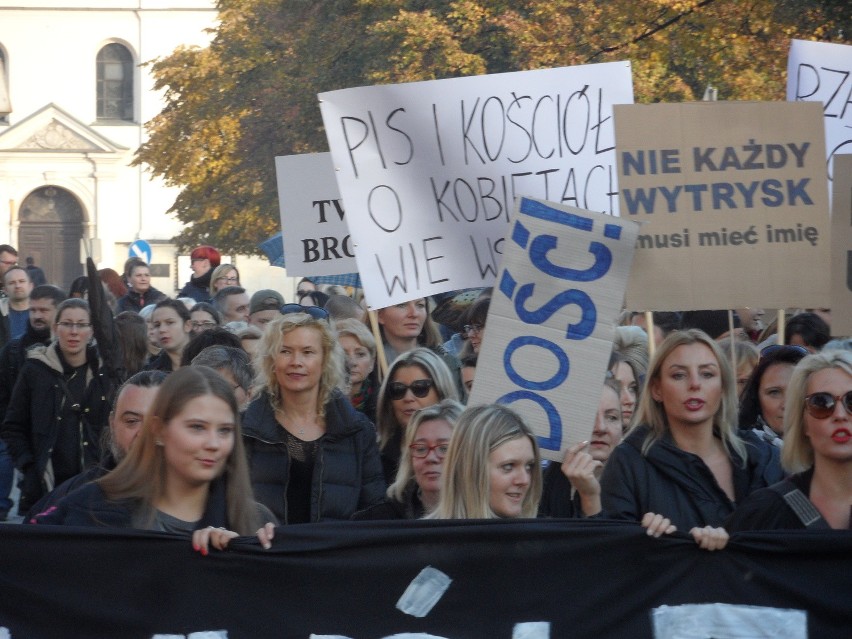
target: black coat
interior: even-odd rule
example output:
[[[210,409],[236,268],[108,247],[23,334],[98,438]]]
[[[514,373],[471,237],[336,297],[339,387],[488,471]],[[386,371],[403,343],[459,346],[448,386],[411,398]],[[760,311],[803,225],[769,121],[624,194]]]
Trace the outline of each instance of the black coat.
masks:
[[[326,432],[321,438],[314,468],[310,499],[311,505],[310,521],[347,520],[357,511],[382,500],[386,489],[377,447],[374,426],[364,415],[355,411],[348,398],[336,391],[325,408]],[[249,463],[252,486],[255,497],[260,503],[269,508],[282,524],[286,524],[287,505],[286,501],[290,461],[283,427],[277,423],[268,393],[263,392],[251,402],[242,419],[244,440]]]
[[[89,348],[86,372],[86,384],[80,411],[72,424],[68,419],[60,419],[67,396],[61,382],[64,372],[57,350],[56,343],[46,346],[34,346],[28,352],[28,357],[20,373],[7,409],[1,432],[16,466],[24,475],[21,485],[22,502],[29,507],[55,486],[50,463],[60,428],[73,428],[80,433],[79,450],[67,452],[83,459],[83,469],[97,464],[101,457],[101,437],[103,428],[107,426],[113,388],[112,382],[102,370],[95,348]],[[57,477],[60,482],[67,477]]]
[[[178,297],[188,297],[193,299],[197,302],[209,302],[211,297],[210,286],[210,282],[213,269],[212,269],[200,277],[191,276],[191,278],[178,293]]]
[[[387,497],[382,501],[367,508],[357,512],[352,516],[352,520],[389,520],[422,519],[426,513],[424,505],[418,495],[419,487],[414,479],[411,479],[403,492],[402,500],[398,500],[392,497]]]
[[[11,397],[12,391],[19,374],[26,360],[27,349],[38,344],[46,345],[51,341],[50,329],[38,334],[28,322],[26,331],[24,335],[9,342],[0,350],[0,424],[1,424]]]
[[[151,286],[146,292],[140,293],[132,289],[128,290],[127,294],[118,299],[116,305],[116,314],[126,311],[130,311],[138,313],[142,308],[151,304],[155,304],[167,298],[165,294]]]
[[[133,528],[133,518],[137,503],[130,500],[113,501],[108,499],[98,483],[90,483],[70,493],[56,504],[31,519],[29,523],[40,524],[90,527]],[[224,481],[220,480],[212,483],[205,512],[201,519],[196,524],[195,530],[209,526],[230,528],[227,518]]]
[[[646,455],[642,454],[641,447],[649,430],[648,426],[640,426],[615,448],[606,464],[601,478],[602,506],[606,517],[639,521],[647,511],[660,514],[670,519],[679,530],[686,532],[695,527],[711,526],[720,527],[736,507],[717,483],[712,473],[700,457],[677,447],[670,436],[663,437],[652,446]],[[740,502],[755,490],[769,486],[783,478],[777,449],[761,442],[750,432],[741,432],[740,436],[746,444],[747,456],[745,467],[736,455],[731,456],[736,503]]]

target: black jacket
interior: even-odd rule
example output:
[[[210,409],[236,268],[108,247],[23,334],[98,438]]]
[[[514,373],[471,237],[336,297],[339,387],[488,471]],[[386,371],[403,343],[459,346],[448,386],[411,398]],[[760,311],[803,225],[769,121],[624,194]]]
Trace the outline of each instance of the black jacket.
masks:
[[[668,517],[679,530],[686,532],[695,527],[712,526],[719,527],[734,510],[735,505],[717,483],[712,473],[699,456],[679,449],[668,435],[654,443],[645,457],[640,450],[649,430],[648,426],[640,426],[615,448],[606,464],[601,478],[602,506],[606,517],[639,521],[646,512],[653,512]],[[763,444],[750,432],[741,432],[740,436],[746,444],[747,456],[745,467],[736,455],[731,456],[736,503],[740,502],[755,490],[769,486],[783,478],[777,449]]]
[[[202,276],[197,278],[193,275],[191,278],[178,293],[178,297],[188,297],[193,299],[197,302],[209,302],[211,297],[210,288],[210,282],[213,268]]]
[[[61,428],[74,429],[79,433],[79,450],[67,452],[82,459],[82,470],[97,464],[101,457],[100,445],[102,429],[107,426],[113,388],[110,379],[103,373],[100,360],[95,349],[89,347],[85,389],[80,410],[74,420],[61,418],[63,407],[68,399],[62,383],[64,372],[58,353],[58,345],[54,343],[48,346],[35,346],[31,348],[13,391],[0,433],[5,441],[16,466],[25,475],[21,484],[22,500],[27,507],[35,503],[42,495],[67,477],[53,477],[51,458]]]
[[[64,497],[82,487],[102,477],[116,467],[117,463],[111,453],[107,454],[104,460],[98,465],[90,468],[62,483],[45,495],[31,507],[24,517],[23,523],[36,523],[35,516],[57,505]]]
[[[116,305],[116,314],[126,311],[138,312],[147,305],[154,304],[166,299],[166,295],[153,287],[151,287],[143,294],[129,288],[127,294],[118,299]]]
[[[96,483],[89,483],[67,495],[56,504],[31,519],[29,523],[89,527],[133,528],[133,517],[137,503],[130,500],[112,501],[107,498],[100,486]],[[227,517],[224,480],[213,481],[204,515],[196,524],[196,530],[209,526],[230,528]]]
[[[1,424],[11,397],[12,391],[19,374],[26,360],[27,350],[31,347],[38,344],[47,345],[51,339],[50,329],[38,333],[28,321],[26,331],[24,335],[7,343],[0,351],[0,424]]]
[[[348,398],[336,391],[325,408],[326,432],[321,438],[313,473],[310,521],[347,520],[357,511],[382,500],[386,489],[377,447],[375,429],[366,417],[353,408]],[[286,524],[286,498],[289,475],[289,459],[284,430],[275,419],[269,395],[264,391],[251,402],[242,419],[244,440],[249,463],[252,486],[256,499],[271,510],[282,524]]]
[[[384,500],[357,512],[352,516],[352,520],[387,520],[420,519],[426,514],[424,505],[418,495],[419,487],[413,478],[406,486],[401,501],[388,496]]]

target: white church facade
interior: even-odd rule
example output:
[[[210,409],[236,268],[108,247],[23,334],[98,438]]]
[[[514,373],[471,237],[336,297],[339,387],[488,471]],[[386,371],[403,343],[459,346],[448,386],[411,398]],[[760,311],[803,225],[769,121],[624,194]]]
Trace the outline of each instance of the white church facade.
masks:
[[[144,63],[169,54],[179,45],[206,46],[218,19],[214,0],[0,0],[0,242],[17,247],[21,264],[30,255],[45,270],[49,281],[65,288],[81,271],[87,253],[92,254],[99,266],[121,270],[131,242],[144,239],[154,249],[151,261],[155,287],[170,294],[188,278],[188,259],[179,257],[170,239],[182,229],[179,221],[166,213],[178,193],[140,167],[131,165],[136,150],[145,139],[144,124],[162,110],[161,95],[153,90],[153,79]],[[286,294],[292,284],[282,271],[257,258],[235,258],[248,289],[272,286]]]

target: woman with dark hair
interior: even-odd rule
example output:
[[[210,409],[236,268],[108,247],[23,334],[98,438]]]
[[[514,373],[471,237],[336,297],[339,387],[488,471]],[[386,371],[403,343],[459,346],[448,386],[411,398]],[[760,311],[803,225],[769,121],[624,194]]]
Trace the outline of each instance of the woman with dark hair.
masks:
[[[193,273],[190,280],[178,294],[178,297],[188,297],[193,299],[197,302],[209,301],[212,296],[210,289],[213,270],[220,265],[221,256],[218,250],[211,246],[204,245],[196,248],[190,253],[190,267]]]
[[[151,317],[151,322],[159,345],[162,349],[158,355],[149,361],[145,368],[147,370],[159,370],[170,372],[177,369],[181,366],[182,354],[190,339],[191,321],[189,312],[182,302],[171,299],[166,299],[156,304]]]
[[[211,346],[225,346],[238,349],[243,351],[240,339],[232,332],[222,327],[217,327],[210,330],[204,331],[198,335],[192,337],[184,349],[181,356],[181,366],[188,366],[192,363],[193,359],[205,349]]]
[[[740,399],[738,421],[739,429],[750,429],[759,438],[778,447],[783,446],[783,431],[786,391],[795,366],[809,353],[804,347],[796,346],[773,345],[763,349],[758,362],[747,382]]]
[[[804,312],[793,316],[785,325],[784,340],[786,344],[802,346],[812,353],[817,352],[831,339],[831,329],[824,319],[814,312]]]
[[[307,311],[287,313],[266,325],[256,360],[256,395],[244,414],[245,439],[253,487],[259,501],[268,507],[284,525],[332,520],[348,520],[356,512],[381,500],[386,488],[379,459],[374,428],[367,418],[355,410],[341,388],[344,382],[344,357],[335,332],[318,308],[308,307]]]
[[[115,318],[114,323],[121,346],[124,374],[123,379],[134,375],[144,368],[148,355],[147,323],[137,312],[125,311],[118,314]]]
[[[234,536],[257,534],[263,544],[268,547],[273,525],[268,515],[254,502],[243,449],[236,401],[227,381],[209,367],[186,367],[170,375],[161,385],[141,432],[124,459],[112,472],[67,496],[54,509],[36,516],[33,523],[84,526],[134,528],[184,534],[192,537],[194,550],[206,555],[210,545],[223,550]]]
[[[323,292],[318,290],[314,290],[312,291],[308,291],[299,296],[299,303],[304,306],[313,306],[323,308],[330,297]]]
[[[749,431],[737,433],[734,381],[730,366],[714,340],[699,329],[673,332],[658,348],[651,362],[645,390],[641,398],[635,424],[623,442],[613,451],[601,477],[602,505],[608,517],[642,522],[654,536],[680,529],[689,531],[702,547],[713,550],[723,546],[727,536],[719,528],[741,500],[755,490],[770,485],[781,478],[777,449],[765,446]]]
[[[793,474],[788,478],[768,488],[754,492],[739,506],[727,524],[728,530],[829,529],[851,530],[852,526],[850,514],[852,499],[852,353],[840,349],[807,356],[797,364],[789,383],[784,421],[785,442],[781,456],[784,469]]]
[[[384,475],[388,483],[392,483],[396,477],[402,452],[403,435],[410,419],[417,410],[433,405],[445,399],[459,400],[459,394],[453,377],[441,357],[428,348],[415,348],[399,356],[393,361],[379,390],[376,408],[376,425]]]
[[[20,511],[25,512],[39,499],[58,484],[98,463],[100,456],[101,432],[107,423],[114,382],[104,373],[102,360],[92,342],[93,332],[89,306],[85,300],[71,297],[58,306],[53,328],[55,337],[49,345],[35,345],[30,348],[13,391],[1,432],[16,466],[22,472]]]
[[[445,459],[444,479],[438,505],[428,517],[438,519],[471,519],[532,518],[536,517],[542,490],[541,460],[536,437],[518,413],[503,405],[493,404],[467,408],[458,419]]]
[[[151,286],[151,277],[149,265],[139,258],[129,258],[125,264],[124,278],[129,288],[126,294],[117,299],[116,312],[132,311],[137,313],[148,304],[154,304],[166,298],[165,294]]]
[[[462,359],[468,355],[473,354],[478,356],[485,333],[485,328],[491,301],[491,297],[479,297],[463,314],[461,320],[463,327],[462,337],[466,340],[458,359]]]
[[[220,313],[211,303],[205,302],[198,302],[190,309],[191,327],[191,334],[193,338],[205,331],[221,326],[222,322],[222,317]]]

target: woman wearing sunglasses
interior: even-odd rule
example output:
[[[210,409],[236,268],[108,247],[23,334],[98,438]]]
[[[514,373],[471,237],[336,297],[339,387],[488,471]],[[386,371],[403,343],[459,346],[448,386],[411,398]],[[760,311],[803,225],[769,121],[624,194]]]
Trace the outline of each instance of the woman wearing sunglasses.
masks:
[[[256,378],[256,397],[249,405],[243,419],[245,440],[253,489],[257,499],[270,509],[282,524],[304,523],[331,520],[348,520],[355,512],[382,500],[386,488],[372,424],[365,416],[355,410],[341,388],[344,382],[344,354],[324,310],[317,307],[289,310],[285,304],[281,309],[283,316],[267,324],[255,358]]]
[[[750,429],[761,439],[780,448],[783,444],[783,425],[788,385],[795,366],[809,353],[803,346],[773,345],[763,349],[757,365],[751,374],[741,395],[738,422],[741,429]]]
[[[379,446],[385,478],[389,485],[395,480],[401,456],[403,435],[411,417],[417,410],[431,406],[445,399],[459,400],[459,395],[455,382],[443,359],[428,348],[415,348],[399,356],[391,365],[380,389],[377,402],[376,419]]]
[[[451,399],[447,399],[416,412],[406,428],[402,454],[396,480],[388,489],[386,500],[354,515],[353,520],[419,519],[434,510],[439,501],[444,462],[455,425],[464,409],[463,404]]]
[[[72,298],[59,304],[53,329],[54,341],[48,345],[37,345],[30,348],[9,402],[2,429],[2,435],[16,466],[22,475],[19,511],[24,513],[47,492],[66,480],[95,465],[101,460],[101,431],[107,425],[114,382],[104,372],[96,347],[91,344],[93,333],[89,305],[84,299]]]
[[[806,356],[795,368],[788,387],[785,417],[785,442],[782,453],[782,463],[786,471],[794,474],[784,481],[754,493],[740,505],[727,524],[728,530],[817,529],[851,529],[850,512],[852,508],[852,352],[837,350]]]

